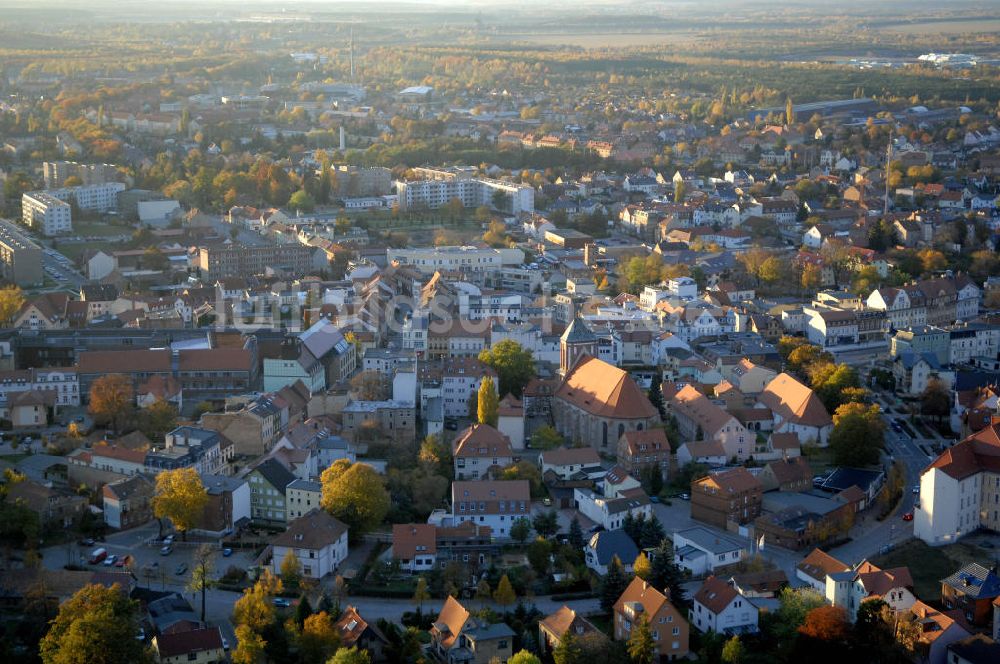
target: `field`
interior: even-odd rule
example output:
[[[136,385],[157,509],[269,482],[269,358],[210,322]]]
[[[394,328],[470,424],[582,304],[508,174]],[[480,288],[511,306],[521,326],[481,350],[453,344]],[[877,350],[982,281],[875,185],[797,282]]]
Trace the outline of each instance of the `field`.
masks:
[[[896,24],[881,26],[880,30],[887,32],[916,34],[923,35],[1000,32],[1000,19],[969,20],[965,19],[952,20],[932,21]]]
[[[988,566],[992,564],[993,552],[965,543],[961,543],[940,547],[932,547],[919,540],[913,539],[901,545],[889,553],[872,559],[872,563],[884,569],[903,566],[909,567],[914,583],[914,592],[925,601],[932,601],[940,596],[940,581],[953,573],[964,564],[975,561]]]
[[[509,41],[525,43],[548,47],[553,46],[569,46],[587,49],[621,48],[652,45],[668,42],[672,45],[697,42],[699,37],[689,31],[680,30],[674,31],[650,31],[590,33],[586,32],[575,33],[571,32],[505,34],[503,41]]]

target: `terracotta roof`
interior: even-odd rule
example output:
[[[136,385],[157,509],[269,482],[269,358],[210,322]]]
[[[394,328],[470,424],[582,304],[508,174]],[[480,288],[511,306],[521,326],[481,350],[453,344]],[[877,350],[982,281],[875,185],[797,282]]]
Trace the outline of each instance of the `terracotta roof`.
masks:
[[[614,608],[615,613],[620,613],[626,604],[635,603],[642,606],[644,614],[652,621],[662,609],[667,609],[683,619],[680,613],[670,602],[664,594],[640,578],[636,576],[615,603]]]
[[[865,561],[860,564],[856,570],[856,575],[870,596],[883,596],[892,589],[901,588],[913,588],[912,577],[907,567],[902,567],[883,570],[869,562]]]
[[[561,447],[544,451],[540,454],[543,463],[557,466],[566,465],[595,465],[600,463],[600,457],[596,450],[590,447],[570,448]]]
[[[641,431],[627,431],[623,434],[622,439],[625,443],[630,454],[634,455],[641,452],[670,450],[670,446],[664,429],[648,429]]]
[[[438,636],[438,640],[444,648],[450,648],[455,642],[469,618],[470,614],[455,598],[449,595],[444,604],[438,617],[432,625],[431,633]]]
[[[357,644],[358,639],[363,635],[366,630],[370,629],[384,640],[384,638],[375,626],[371,625],[363,618],[355,607],[349,605],[344,611],[333,626],[340,636],[340,642],[343,647],[351,647]]]
[[[761,593],[775,593],[788,584],[788,578],[785,572],[780,569],[776,569],[757,572],[751,572],[734,575],[729,581],[738,589],[751,589],[756,592]]]
[[[223,647],[221,633],[219,627],[207,627],[175,633],[167,633],[156,636],[156,645],[161,659],[180,656],[189,654],[213,650],[217,650],[221,652]]]
[[[554,396],[596,416],[618,419],[645,419],[657,417],[658,413],[646,396],[626,372],[594,357],[583,355],[567,374]]]
[[[762,488],[759,480],[746,469],[739,467],[713,474],[693,482],[693,486],[710,487],[731,494],[741,493]]]
[[[739,594],[737,590],[721,579],[714,576],[709,576],[704,582],[694,596],[694,600],[704,606],[713,614],[720,614]]]
[[[785,433],[772,433],[770,439],[772,448],[776,450],[800,449],[801,445],[798,434],[793,432],[787,432]]]
[[[909,610],[913,615],[913,619],[920,623],[920,633],[918,637],[919,641],[926,644],[934,642],[947,630],[956,623],[955,619],[944,613],[920,601],[916,600]]]
[[[181,384],[171,375],[166,375],[154,374],[138,387],[137,394],[142,395],[149,395],[161,399],[168,400],[180,394],[181,390]]]
[[[513,451],[509,438],[490,425],[486,424],[474,423],[459,434],[453,443],[453,457],[458,458],[476,458],[512,457]]]
[[[252,358],[250,351],[243,349],[228,348],[224,349],[215,348],[211,349],[195,349],[183,350],[179,352],[179,371],[250,371]]]
[[[278,546],[318,550],[335,543],[348,530],[347,526],[324,510],[314,509],[291,523],[286,531],[280,534],[272,540],[272,546]]]
[[[96,351],[83,351],[79,354],[78,371],[82,374],[98,374],[119,373],[126,374],[142,372],[158,372],[169,373],[171,369],[171,355],[169,350],[163,349],[156,350],[118,350]]]
[[[927,470],[936,468],[953,478],[961,480],[984,470],[989,470],[993,472],[1000,472],[1000,434],[997,429],[1000,425],[996,424],[991,425],[972,435],[961,442],[945,450],[928,466]]]
[[[693,459],[708,457],[726,457],[726,452],[721,442],[712,440],[714,441],[694,441],[686,443],[682,446],[686,449]]]
[[[501,416],[518,417],[523,416],[523,403],[511,394],[507,394],[499,403],[498,410],[498,415]]]
[[[766,385],[764,391],[758,396],[758,400],[771,409],[784,420],[808,426],[823,427],[832,424],[832,420],[826,408],[812,390],[787,373],[781,373]]]
[[[810,481],[812,476],[812,470],[807,460],[803,457],[796,457],[789,459],[783,459],[770,462],[766,466],[780,484],[795,483],[795,482]]]
[[[437,554],[437,527],[430,524],[394,524],[392,530],[392,550],[394,559],[411,560],[418,554],[418,545],[424,547],[419,553],[433,555]]]
[[[850,567],[824,552],[817,547],[797,565],[797,569],[801,571],[809,577],[821,582],[825,582],[826,575],[842,572],[849,571]]]
[[[539,626],[560,640],[564,634],[571,629],[577,637],[587,633],[599,633],[596,627],[585,618],[565,605],[555,612],[545,617],[539,621]]]
[[[729,413],[711,401],[704,395],[689,385],[681,389],[670,402],[673,410],[691,420],[700,426],[706,437],[712,437],[733,418]]]
[[[117,446],[116,444],[110,444],[103,442],[92,446],[90,453],[92,456],[96,456],[116,459],[122,461],[126,461],[142,465],[145,463],[146,451],[142,450],[135,450]]]

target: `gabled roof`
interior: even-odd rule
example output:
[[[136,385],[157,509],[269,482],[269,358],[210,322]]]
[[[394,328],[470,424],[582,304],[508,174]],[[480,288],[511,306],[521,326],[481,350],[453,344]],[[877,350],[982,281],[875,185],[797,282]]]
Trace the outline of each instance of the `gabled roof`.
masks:
[[[340,636],[340,642],[343,647],[354,647],[363,634],[368,630],[381,641],[386,642],[386,638],[376,626],[368,623],[361,615],[355,607],[349,605],[344,611],[334,625],[334,628]]]
[[[901,588],[913,588],[913,583],[912,577],[907,567],[901,567],[884,570],[864,560],[855,570],[857,578],[870,596],[883,596],[892,589]]]
[[[543,451],[540,456],[542,462],[546,464],[559,466],[566,465],[581,465],[586,466],[600,464],[600,457],[596,450],[590,447],[569,448],[563,447]]]
[[[942,583],[949,586],[959,593],[968,597],[976,599],[992,599],[1000,596],[1000,578],[991,570],[975,562],[971,562],[965,565],[953,574],[942,580]]]
[[[272,457],[264,461],[255,467],[254,470],[260,473],[269,484],[283,493],[288,485],[296,479],[296,476],[292,473],[283,465]]]
[[[449,595],[444,604],[437,618],[432,625],[431,633],[436,636],[441,645],[446,648],[451,648],[455,643],[461,633],[463,628],[470,617],[470,612],[463,607],[453,596]]]
[[[474,423],[460,433],[453,443],[453,457],[458,458],[467,458],[480,457],[484,458],[505,457],[512,457],[513,451],[509,438],[488,424]]]
[[[392,530],[392,552],[394,558],[404,560],[413,559],[418,553],[422,554],[433,555],[437,554],[437,526],[430,524],[394,524]],[[423,548],[418,551],[418,546]]]
[[[711,438],[731,420],[733,416],[690,385],[685,385],[673,398],[670,403],[673,410],[694,422],[699,426],[706,438]]]
[[[832,424],[832,419],[826,408],[812,389],[803,384],[790,375],[783,372],[768,383],[758,397],[759,402],[765,405],[786,421],[807,426],[822,427]]]
[[[761,488],[760,481],[745,468],[739,467],[709,475],[692,483],[693,486],[700,486],[711,487],[730,495]]]
[[[621,613],[626,605],[640,605],[643,613],[652,621],[654,616],[665,610],[676,615],[683,621],[683,617],[664,594],[640,578],[636,576],[616,602],[614,608],[615,613]]]
[[[279,546],[293,548],[318,550],[334,544],[347,533],[348,527],[343,523],[324,510],[314,509],[303,516],[293,521],[285,531],[272,540],[272,546]]]
[[[161,659],[174,657],[214,650],[221,651],[223,647],[221,633],[219,627],[207,627],[192,630],[173,633],[164,633],[155,637],[158,652]]]
[[[720,578],[713,576],[709,576],[704,582],[694,596],[694,600],[705,607],[712,613],[717,615],[723,611],[739,595],[738,591]]]
[[[571,631],[576,637],[585,634],[602,634],[592,623],[572,609],[565,605],[555,612],[539,620],[539,626],[558,639],[562,638],[564,634]]]
[[[836,573],[849,571],[850,567],[824,552],[817,547],[807,556],[802,561],[796,565],[797,569],[801,571],[809,577],[821,582],[825,582],[826,575]]]
[[[624,371],[603,361],[588,355],[582,355],[568,373],[555,393],[555,397],[571,404],[594,416],[618,419],[647,419],[656,417],[658,412],[632,378]]]
[[[591,536],[588,547],[593,550],[600,565],[610,565],[616,555],[623,566],[631,565],[639,555],[639,550],[634,541],[621,529],[607,531],[600,531]]]

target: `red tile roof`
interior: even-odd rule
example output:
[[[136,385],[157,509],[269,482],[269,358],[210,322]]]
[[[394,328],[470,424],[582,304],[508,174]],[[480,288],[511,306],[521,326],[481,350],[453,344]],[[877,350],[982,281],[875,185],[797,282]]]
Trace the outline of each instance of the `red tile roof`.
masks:
[[[616,419],[647,419],[656,417],[658,412],[635,382],[625,371],[596,358],[583,355],[569,372],[555,393],[556,398],[571,404],[592,415]]]

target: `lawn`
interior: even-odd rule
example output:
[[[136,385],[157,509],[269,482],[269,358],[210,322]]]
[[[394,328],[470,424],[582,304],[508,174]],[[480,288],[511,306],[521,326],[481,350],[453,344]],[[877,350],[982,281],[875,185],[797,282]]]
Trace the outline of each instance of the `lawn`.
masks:
[[[72,234],[82,236],[116,236],[124,234],[131,234],[134,229],[129,226],[108,223],[101,221],[78,221],[74,220]]]
[[[914,581],[914,588],[916,595],[926,601],[932,601],[940,597],[940,581],[953,573],[960,567],[969,562],[983,559],[982,551],[971,545],[962,543],[940,547],[932,547],[919,540],[914,539],[904,543],[888,553],[872,559],[872,563],[884,569],[905,566],[909,568]]]
[[[95,242],[59,242],[56,248],[60,252],[73,262],[77,262],[84,253],[89,250],[113,250],[117,248],[106,242],[93,241]]]
[[[803,453],[806,457],[810,467],[815,475],[823,475],[836,466],[833,457],[833,451],[829,448],[820,448],[813,446],[808,446],[803,449]]]

